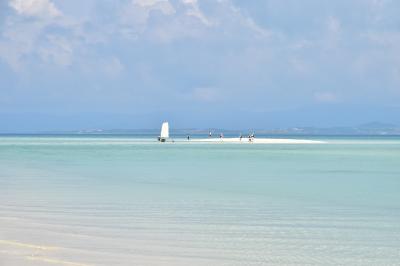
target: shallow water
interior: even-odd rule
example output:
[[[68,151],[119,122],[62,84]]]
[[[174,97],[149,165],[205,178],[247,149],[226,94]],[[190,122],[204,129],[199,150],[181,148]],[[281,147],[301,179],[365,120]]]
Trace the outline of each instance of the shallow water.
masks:
[[[148,138],[108,136],[2,136],[0,140],[0,265],[46,265],[50,263],[62,265],[381,265],[397,265],[400,260],[400,138],[392,137],[336,137],[309,137],[308,139],[325,140],[327,144],[254,145],[190,143],[177,139],[175,143],[159,144]]]

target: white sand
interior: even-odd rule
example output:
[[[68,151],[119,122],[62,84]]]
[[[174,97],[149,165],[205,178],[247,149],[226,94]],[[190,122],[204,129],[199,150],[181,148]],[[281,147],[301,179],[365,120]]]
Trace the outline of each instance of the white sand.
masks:
[[[249,141],[249,139],[244,137],[241,141],[240,138],[218,138],[196,139],[192,139],[191,141],[195,142],[224,143],[240,143],[253,144],[251,143],[260,144],[317,144],[326,143],[322,141],[311,140],[295,139],[283,139],[261,138],[255,138],[251,141]]]

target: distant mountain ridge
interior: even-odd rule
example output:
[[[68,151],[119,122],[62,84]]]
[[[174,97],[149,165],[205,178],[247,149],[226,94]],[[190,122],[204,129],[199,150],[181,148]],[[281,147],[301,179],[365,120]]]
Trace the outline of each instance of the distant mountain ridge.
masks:
[[[388,123],[375,122],[371,122],[369,123],[363,124],[357,127],[360,128],[377,129],[393,129],[397,127],[396,125]]]

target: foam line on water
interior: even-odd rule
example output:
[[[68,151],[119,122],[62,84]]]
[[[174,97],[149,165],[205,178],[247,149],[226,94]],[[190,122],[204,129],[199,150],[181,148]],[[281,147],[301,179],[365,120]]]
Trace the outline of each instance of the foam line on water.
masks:
[[[14,241],[4,240],[0,240],[0,245],[12,246],[17,247],[33,249],[40,250],[47,250],[45,251],[52,250],[56,250],[60,249],[59,247],[49,246],[38,245],[26,243],[23,243]]]
[[[67,261],[56,259],[51,258],[47,257],[31,256],[26,256],[25,258],[29,260],[44,262],[58,265],[75,266],[90,266],[89,264],[85,264],[81,263]]]

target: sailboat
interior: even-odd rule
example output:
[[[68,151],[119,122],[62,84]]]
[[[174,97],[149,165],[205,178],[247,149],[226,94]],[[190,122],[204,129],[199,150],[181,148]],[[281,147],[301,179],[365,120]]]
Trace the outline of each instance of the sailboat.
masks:
[[[160,136],[158,137],[158,141],[163,142],[165,142],[169,137],[169,126],[168,122],[165,122],[162,124]]]

